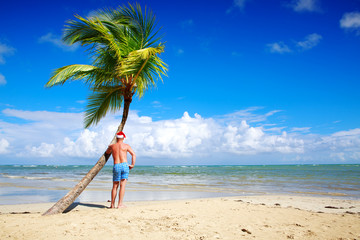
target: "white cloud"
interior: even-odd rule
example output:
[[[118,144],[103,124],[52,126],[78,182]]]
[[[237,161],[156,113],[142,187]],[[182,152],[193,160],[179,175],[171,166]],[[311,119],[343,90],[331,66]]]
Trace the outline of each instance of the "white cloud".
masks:
[[[246,3],[250,0],[234,0],[233,2],[233,6],[229,8],[226,12],[227,14],[231,13],[234,9],[240,9],[241,11],[244,10]]]
[[[304,152],[304,144],[303,140],[289,137],[285,131],[280,135],[271,135],[264,132],[262,128],[258,127],[251,127],[245,122],[247,121],[242,121],[240,125],[236,126],[229,125],[226,129],[223,135],[224,139],[221,151],[227,151],[231,153],[242,154],[274,153],[300,153]]]
[[[348,13],[345,13],[341,19],[340,22],[340,27],[346,29],[350,30],[354,30],[358,33],[356,34],[360,34],[360,12],[352,12]]]
[[[23,151],[22,146],[32,146],[36,145],[38,146],[43,142],[53,144],[57,142],[62,141],[65,137],[69,137],[73,138],[78,135],[82,131],[83,113],[63,113],[43,111],[27,111],[12,109],[6,109],[1,112],[6,116],[19,119],[21,123],[15,123],[3,121],[0,120],[0,133],[3,133],[7,140],[15,146],[13,147],[19,146],[18,142],[21,142],[21,147],[14,152],[21,154]]]
[[[358,128],[359,129],[355,129],[347,131],[342,131],[332,134],[333,137],[352,137],[360,135],[360,129]]]
[[[17,155],[21,157],[28,156],[47,157],[56,157],[60,156],[69,157],[76,157],[87,158],[100,156],[100,152],[106,150],[106,142],[100,142],[96,139],[99,133],[85,129],[81,131],[79,136],[76,136],[76,139],[72,140],[68,137],[64,137],[63,141],[59,141],[55,143],[48,143],[42,142],[39,146],[35,146],[27,145],[25,152],[18,153]]]
[[[350,158],[357,160],[359,160],[360,158],[360,152],[353,152],[350,156]]]
[[[318,45],[320,41],[322,38],[322,36],[318,34],[314,33],[307,36],[306,36],[304,41],[301,41],[297,42],[297,46],[302,50],[308,50]]]
[[[151,157],[162,157],[173,158],[208,155],[215,152],[224,152],[236,154],[253,154],[259,152],[276,152],[285,153],[302,151],[301,141],[296,141],[284,134],[277,136],[266,134],[262,127],[250,127],[245,120],[238,122],[240,118],[247,119],[251,122],[260,122],[278,111],[273,111],[257,116],[249,109],[242,111],[238,111],[235,117],[228,115],[224,117],[219,121],[211,118],[205,119],[197,114],[191,118],[187,112],[179,119],[155,121],[148,117],[139,116],[136,112],[130,112],[128,121],[125,130],[129,136],[128,140],[140,156]],[[21,139],[27,149],[19,149],[19,156],[40,156],[45,157],[58,156],[81,157],[95,157],[102,152],[110,141],[120,120],[118,116],[110,116],[104,119],[101,125],[91,129],[83,130],[81,125],[82,119],[81,114],[39,111],[35,112],[7,109],[2,112],[8,116],[17,117],[31,122],[21,125],[6,123],[0,124],[0,131],[4,131],[11,139]],[[20,131],[22,137],[18,136]],[[17,129],[12,131],[9,129]]]
[[[281,112],[281,110],[273,110],[264,114],[262,114],[256,113],[256,111],[264,109],[261,107],[251,107],[246,109],[237,111],[233,113],[217,117],[224,120],[222,121],[230,122],[228,123],[235,122],[240,122],[244,120],[250,123],[254,123],[261,122],[265,121],[269,117],[279,112]]]
[[[27,154],[26,152],[27,156],[29,156],[46,157],[53,157],[54,155],[54,151],[56,148],[54,144],[48,144],[43,142],[43,143],[39,144],[41,145],[37,147],[34,146],[30,147],[31,146],[26,146]],[[26,156],[25,153],[19,153],[16,155],[21,156]]]
[[[186,111],[180,119],[171,120],[153,121],[149,118],[141,124],[137,123],[138,116],[133,116],[131,123],[126,127],[132,139],[129,139],[135,149],[139,149],[141,155],[151,157],[168,157],[173,158],[184,157],[194,155],[200,155],[204,154],[204,148],[206,148],[205,142],[211,141],[213,121],[211,120],[202,119],[201,116],[196,114],[194,118],[190,117]]]
[[[322,36],[316,33],[311,34],[307,35],[303,41],[295,41],[295,46],[294,46],[290,48],[288,45],[281,41],[273,43],[268,44],[266,45],[268,50],[272,53],[277,53],[281,54],[293,52],[293,48],[297,47],[299,51],[303,51],[311,49],[318,45],[320,41],[322,38]]]
[[[310,132],[311,127],[304,127],[298,128],[300,127],[295,127],[291,129],[291,132],[305,132],[303,133],[307,132]]]
[[[338,159],[342,161],[345,161],[345,154],[342,152],[338,152],[340,153],[332,153],[331,152],[330,157],[334,159]]]
[[[313,136],[309,139],[307,144],[309,151],[317,151],[324,152],[328,153],[330,158],[344,160],[349,159],[353,159],[360,160],[360,156],[356,154],[360,149],[360,129],[358,128],[356,129],[352,129],[350,130],[337,132],[327,136]]]
[[[60,112],[38,111],[27,111],[12,109],[3,109],[3,113],[8,116],[19,118],[25,120],[36,122],[47,122],[46,126],[49,128],[72,129],[76,129],[82,127],[82,123],[83,113],[66,113]]]
[[[272,53],[280,53],[280,54],[292,52],[288,46],[282,42],[277,42],[273,43],[267,44],[268,50]]]
[[[49,34],[44,35],[39,38],[39,43],[50,43],[60,48],[65,51],[75,51],[79,46],[78,44],[68,45],[64,43],[61,39],[61,37],[56,36],[51,33],[47,33]]]
[[[0,87],[2,85],[6,85],[7,81],[6,82],[5,76],[0,73]]]
[[[2,138],[1,140],[0,138],[0,154],[8,153],[8,149],[10,145],[8,141],[6,139]]]
[[[4,64],[5,62],[5,58],[3,57],[11,55],[15,52],[15,49],[12,47],[7,45],[0,42],[0,64]]]
[[[291,9],[292,7],[294,11],[299,12],[309,12],[320,11],[320,7],[319,2],[318,0],[293,0],[291,4],[290,5]]]
[[[309,127],[292,128],[289,133],[283,130],[286,127],[279,127],[273,123],[267,124],[263,122],[269,122],[269,118],[279,112],[279,110],[270,111],[260,114],[255,113],[262,109],[254,107],[226,115],[213,118],[204,118],[197,114],[190,116],[186,111],[181,118],[175,119],[155,121],[151,118],[146,116],[141,116],[135,111],[130,111],[127,123],[124,130],[128,137],[126,141],[132,146],[140,159],[148,158],[155,159],[182,159],[186,158],[193,159],[195,165],[197,160],[226,154],[234,159],[257,154],[277,154],[289,156],[299,156],[303,159],[318,160],[312,158],[314,154],[321,154],[323,158],[333,159],[337,161],[356,160],[360,159],[360,129],[355,129],[337,132],[330,135],[311,135]],[[22,158],[28,158],[41,157],[47,159],[78,158],[97,158],[103,153],[110,142],[121,119],[121,115],[110,115],[103,119],[98,126],[84,130],[82,126],[82,113],[64,113],[41,111],[26,111],[7,109],[2,112],[6,116],[17,117],[21,123],[11,123],[0,120],[0,153],[15,155]]]
[[[265,130],[263,131],[268,132],[276,132],[280,133],[287,127],[273,127],[267,128],[269,127],[263,129]],[[271,125],[270,126],[274,125],[272,124],[266,124],[264,125],[263,126],[263,127]]]

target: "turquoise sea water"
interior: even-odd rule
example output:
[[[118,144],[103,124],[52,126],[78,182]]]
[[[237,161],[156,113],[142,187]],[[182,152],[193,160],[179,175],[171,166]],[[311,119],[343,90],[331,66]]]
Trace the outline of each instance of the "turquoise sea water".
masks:
[[[360,199],[360,165],[356,164],[349,165],[272,165],[250,166],[136,166],[130,173],[124,201],[184,199],[196,198],[246,195],[281,194],[325,196],[347,199]],[[11,204],[55,202],[65,195],[69,190],[79,182],[92,166],[56,166],[34,165],[0,165],[0,204]],[[77,201],[88,202],[102,202],[110,199],[110,192],[112,185],[112,165],[108,164],[100,172],[81,195]]]

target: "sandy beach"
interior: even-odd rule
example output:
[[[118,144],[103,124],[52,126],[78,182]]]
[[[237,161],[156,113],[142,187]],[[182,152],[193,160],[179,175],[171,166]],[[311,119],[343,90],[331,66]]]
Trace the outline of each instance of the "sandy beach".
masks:
[[[52,205],[52,203],[13,205],[0,205],[0,239],[360,239],[360,201],[335,199],[331,198],[278,195],[280,196],[268,195],[264,196],[249,196],[185,200],[128,202],[125,209],[108,209],[109,203],[75,203],[67,213],[45,217],[40,215],[45,211]]]

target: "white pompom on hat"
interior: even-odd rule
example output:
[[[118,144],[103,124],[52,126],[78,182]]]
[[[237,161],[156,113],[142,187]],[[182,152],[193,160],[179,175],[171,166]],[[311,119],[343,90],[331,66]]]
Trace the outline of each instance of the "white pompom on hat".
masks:
[[[117,138],[124,138],[125,140],[126,136],[122,131],[120,133],[119,131],[116,135]]]

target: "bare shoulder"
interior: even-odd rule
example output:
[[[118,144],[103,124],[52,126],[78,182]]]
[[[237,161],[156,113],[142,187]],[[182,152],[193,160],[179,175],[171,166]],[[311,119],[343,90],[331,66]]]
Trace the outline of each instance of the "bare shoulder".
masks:
[[[116,147],[115,148],[116,144],[112,144],[108,146],[108,149],[114,150]]]
[[[132,155],[135,154],[133,150],[130,146],[131,145],[127,145],[127,151],[131,153]]]
[[[125,144],[124,142],[123,149],[127,151],[132,151],[132,150],[129,144]]]
[[[114,148],[114,145],[113,147],[114,144],[110,144],[112,145],[109,145],[106,151],[107,154],[111,154],[113,152]]]

